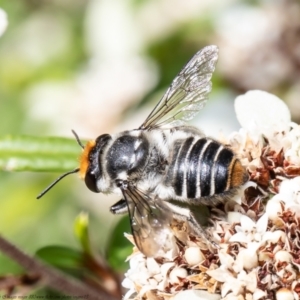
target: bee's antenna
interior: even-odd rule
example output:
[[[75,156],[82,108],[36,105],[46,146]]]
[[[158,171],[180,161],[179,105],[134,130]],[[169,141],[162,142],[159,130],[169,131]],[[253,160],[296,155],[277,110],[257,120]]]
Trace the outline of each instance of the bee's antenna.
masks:
[[[37,196],[37,199],[39,199],[45,194],[55,185],[62,179],[68,175],[76,173],[79,171],[79,168],[77,168],[73,170],[65,173],[59,177],[45,189]]]
[[[79,172],[80,168],[76,168],[76,169],[69,171],[63,174],[59,177],[45,189],[37,196],[37,199],[39,199],[45,194],[55,185],[62,179],[68,175],[73,174]],[[74,135],[77,142],[83,150],[85,148],[81,141],[80,141],[79,137],[75,131],[73,130],[71,130]]]
[[[80,140],[79,137],[76,132],[72,129],[71,132],[72,130],[73,135],[74,135],[77,142],[81,147],[83,150],[84,148],[84,146]]]

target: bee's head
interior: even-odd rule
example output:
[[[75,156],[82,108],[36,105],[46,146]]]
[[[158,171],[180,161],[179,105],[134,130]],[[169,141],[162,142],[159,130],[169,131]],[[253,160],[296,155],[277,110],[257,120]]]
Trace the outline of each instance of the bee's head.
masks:
[[[101,135],[95,140],[88,141],[85,147],[81,142],[76,132],[72,130],[72,134],[73,133],[78,143],[83,150],[80,159],[80,163],[79,168],[69,171],[63,174],[59,177],[37,196],[37,199],[41,198],[47,192],[62,179],[70,174],[79,173],[81,179],[83,179],[90,190],[94,192],[100,192],[97,186],[97,182],[102,176],[102,170],[100,160],[104,150],[108,143],[111,139],[111,135],[105,134]]]
[[[101,163],[101,159],[104,151],[109,142],[113,138],[108,134],[104,134],[99,136],[96,140],[88,141],[86,145],[83,147],[83,151],[80,159],[80,163],[79,172],[80,176],[85,182],[87,186],[91,191],[96,192],[102,192],[98,189],[97,182],[103,177],[103,173]]]

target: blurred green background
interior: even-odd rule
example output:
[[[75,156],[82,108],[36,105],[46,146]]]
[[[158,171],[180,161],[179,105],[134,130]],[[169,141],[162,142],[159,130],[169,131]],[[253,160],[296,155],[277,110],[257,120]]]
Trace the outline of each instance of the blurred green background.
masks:
[[[213,90],[208,105],[193,122],[207,133],[216,137],[239,129],[234,113],[233,102],[235,96],[251,89],[262,89],[273,93],[285,100],[291,109],[294,121],[299,122],[300,118],[300,1],[270,1],[156,0],[0,0],[0,8],[7,13],[8,27],[0,39],[0,135],[27,135],[39,137],[53,136],[72,137],[71,129],[75,130],[83,140],[92,139],[103,133],[135,128],[140,125],[176,75],[192,55],[205,45],[216,44],[220,49],[220,58],[213,79]],[[112,232],[120,218],[111,216],[109,208],[118,197],[91,193],[76,175],[69,176],[40,200],[35,199],[38,193],[56,178],[61,173],[13,172],[2,171],[0,175],[0,233],[29,253],[34,253],[43,246],[60,245],[76,248],[80,248],[73,232],[73,221],[81,211],[89,212],[90,220],[90,231],[94,248],[104,254]],[[0,275],[20,271],[19,267],[0,254]],[[121,260],[130,252],[131,245],[120,245]],[[125,231],[129,231],[127,219],[121,224]],[[77,165],[75,153],[70,164]],[[74,149],[78,146],[78,157],[81,150],[74,139]]]

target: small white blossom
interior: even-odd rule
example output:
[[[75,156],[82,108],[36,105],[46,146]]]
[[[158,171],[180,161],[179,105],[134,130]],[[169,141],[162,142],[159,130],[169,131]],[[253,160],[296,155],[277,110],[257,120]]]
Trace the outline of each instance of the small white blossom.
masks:
[[[289,252],[285,250],[281,250],[281,251],[276,252],[274,258],[277,263],[280,262],[290,262],[292,260],[292,256]]]
[[[278,198],[282,197],[281,200],[285,202],[287,204],[295,204],[299,205],[300,203],[300,177],[296,177],[296,178],[284,180],[281,184],[280,186],[279,193],[277,196]]]
[[[228,211],[227,220],[230,224],[236,223],[240,223],[240,220],[243,215],[241,214],[243,213],[233,211],[233,212],[230,211],[229,213]]]
[[[232,273],[225,267],[227,266],[221,265],[218,269],[212,270],[208,270],[206,273],[213,278],[220,282],[227,282],[232,277]]]
[[[250,270],[258,266],[258,255],[257,251],[259,247],[260,243],[251,242],[253,243],[248,243],[248,244],[246,249],[241,249],[237,256],[233,269],[234,271],[239,272],[244,269],[246,270]]]
[[[277,221],[279,217],[283,210],[280,199],[275,197],[279,196],[277,195],[270,200],[268,202],[266,206],[266,214],[267,214],[269,219],[273,221]]]
[[[253,300],[257,300],[262,298],[266,296],[267,294],[266,292],[259,289],[256,289],[252,296]]]
[[[284,232],[280,230],[275,230],[277,231],[269,231],[264,234],[263,238],[263,242],[269,242],[275,244],[279,242],[280,241],[285,242],[285,240],[286,236]]]
[[[187,277],[188,274],[186,269],[180,267],[176,267],[178,268],[175,268],[171,271],[169,275],[170,281],[172,283],[180,283],[180,279],[183,278]]]
[[[240,242],[245,243],[255,241],[261,241],[262,237],[262,235],[266,232],[268,219],[268,215],[264,214],[257,222],[258,223],[253,222],[249,217],[245,216],[246,215],[241,216],[241,226],[236,226],[235,228],[237,233],[231,237],[229,241],[232,242]]]
[[[205,260],[205,257],[201,251],[198,247],[190,247],[186,249],[185,254],[184,256],[186,260],[189,265],[196,265]]]
[[[295,299],[292,291],[286,288],[283,288],[279,289],[276,293],[276,299],[279,300],[293,300]]]
[[[241,271],[236,278],[231,275],[229,275],[226,280],[222,287],[222,291],[221,293],[222,297],[226,296],[228,292],[232,291],[233,294],[237,296],[238,295],[244,291],[245,289],[252,292],[252,293],[255,292],[257,285],[256,274],[254,271],[250,273],[246,273],[245,271]]]

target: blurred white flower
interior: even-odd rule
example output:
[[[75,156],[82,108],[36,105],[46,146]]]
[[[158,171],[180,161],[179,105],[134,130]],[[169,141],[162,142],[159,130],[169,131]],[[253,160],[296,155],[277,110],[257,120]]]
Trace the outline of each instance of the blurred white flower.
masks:
[[[298,1],[262,1],[259,6],[238,2],[234,5],[229,6],[225,12],[222,12],[217,19],[216,27],[217,35],[217,43],[221,50],[218,67],[226,78],[232,82],[238,87],[246,90],[256,88],[268,90],[288,81],[294,82],[294,75],[298,67],[295,61],[299,61],[299,39],[290,37],[296,36],[300,23],[300,8]]]
[[[283,101],[274,95],[271,94],[264,91],[256,90],[254,91],[250,91],[243,95],[237,97],[235,101],[235,109],[237,118],[242,127],[250,131],[257,130],[263,133],[266,131],[270,131],[275,132],[274,127],[278,124],[289,124],[291,121],[291,117],[290,112],[288,108]]]
[[[33,119],[48,122],[52,124],[51,134],[70,135],[70,129],[74,128],[81,137],[95,137],[102,133],[115,131],[125,110],[144,96],[153,86],[157,79],[157,71],[153,63],[141,54],[141,46],[136,27],[130,15],[128,2],[115,0],[111,1],[91,1],[88,6],[85,19],[85,28],[86,44],[90,57],[86,65],[74,74],[74,78],[64,82],[42,82],[30,87],[24,96],[30,108],[29,113]],[[63,118],[58,118],[53,122],[53,116],[63,115]],[[141,124],[137,122],[134,126],[138,127]]]
[[[18,64],[23,65],[30,70],[32,68],[37,68],[57,57],[67,49],[71,41],[71,31],[70,24],[64,19],[60,18],[55,15],[48,12],[43,12],[37,11],[28,18],[23,21],[20,26],[14,29],[14,31],[10,33],[10,37],[0,51],[5,52],[6,60],[17,60]],[[1,10],[0,12],[0,24],[1,22]]]
[[[203,16],[207,16],[211,12],[215,11],[231,2],[231,0],[218,1],[216,0],[204,0],[200,1],[196,0],[185,1],[177,0],[157,0],[153,1],[145,1],[141,4],[137,12],[137,23],[138,23],[145,43],[151,43],[171,34],[173,32],[182,26],[185,22],[189,22],[194,19],[197,20]]]
[[[103,63],[90,66],[76,75],[74,81],[70,80],[66,82],[41,82],[31,87],[25,95],[25,99],[30,107],[29,113],[31,117],[41,122],[49,121],[52,125],[51,134],[70,135],[70,129],[75,129],[81,137],[94,137],[106,132],[112,132],[120,121],[123,112],[142,96],[154,84],[151,65],[145,60],[137,57],[123,62],[113,63]],[[53,122],[53,117],[60,115],[64,117],[56,118]],[[137,128],[140,124],[138,122],[135,125]]]
[[[0,36],[4,33],[8,25],[8,21],[6,12],[2,9],[0,7]]]
[[[85,21],[85,27],[86,47],[93,60],[93,65],[95,60],[110,62],[114,62],[124,61],[129,58],[136,55],[141,52],[143,45],[141,41],[141,35],[138,24],[134,21],[134,12],[129,1],[111,0],[105,0],[101,1],[93,0],[88,2]]]

